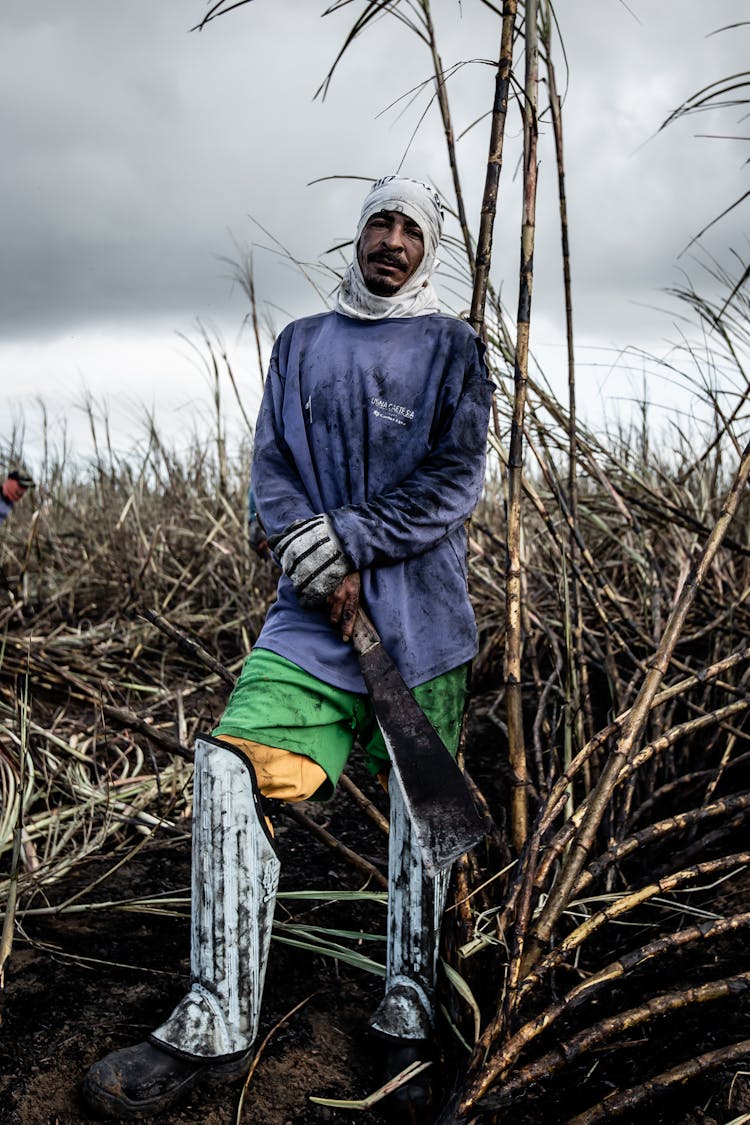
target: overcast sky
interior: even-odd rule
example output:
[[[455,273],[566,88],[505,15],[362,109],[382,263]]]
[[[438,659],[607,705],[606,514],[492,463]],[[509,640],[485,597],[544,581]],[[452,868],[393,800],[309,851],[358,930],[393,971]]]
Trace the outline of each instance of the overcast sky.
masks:
[[[361,5],[355,3],[324,19],[315,0],[256,0],[195,33],[190,30],[209,6],[200,0],[4,0],[0,8],[0,115],[4,153],[0,169],[0,371],[7,405],[4,448],[13,424],[23,418],[31,452],[39,434],[39,397],[45,401],[54,428],[65,418],[76,441],[83,443],[80,404],[86,388],[109,409],[120,442],[133,438],[140,408],[155,409],[167,434],[202,424],[207,400],[204,377],[184,336],[198,341],[197,321],[216,328],[225,342],[251,415],[257,406],[258,377],[250,335],[242,327],[248,305],[226,261],[252,245],[257,291],[273,329],[322,306],[322,297],[271,246],[260,225],[301,260],[312,261],[352,234],[365,185],[349,178],[310,184],[325,176],[378,176],[398,169],[450,190],[438,113],[424,94],[388,107],[430,75],[428,51],[393,19],[383,19],[347,53],[325,101],[312,99]],[[580,396],[589,403],[632,393],[622,368],[609,369],[609,358],[630,346],[658,351],[674,335],[671,316],[648,306],[665,306],[664,288],[702,273],[691,254],[678,257],[693,234],[747,188],[747,141],[697,137],[699,133],[748,134],[738,110],[692,118],[660,133],[657,128],[673,108],[710,81],[747,69],[750,27],[710,36],[710,32],[748,17],[747,0],[575,0],[557,5],[569,66],[564,114]],[[445,69],[463,62],[449,86],[458,135],[491,106],[500,23],[478,0],[435,0]],[[564,352],[554,156],[549,126],[543,125],[532,343],[554,382],[563,370]],[[494,279],[512,309],[515,301],[520,205],[517,166],[521,129],[516,109],[509,122],[495,243]],[[469,216],[476,228],[489,129],[485,118],[458,143]],[[705,240],[713,254],[748,253],[748,205],[730,214]],[[443,285],[446,304],[460,312],[462,298]],[[560,56],[558,84],[567,81]]]

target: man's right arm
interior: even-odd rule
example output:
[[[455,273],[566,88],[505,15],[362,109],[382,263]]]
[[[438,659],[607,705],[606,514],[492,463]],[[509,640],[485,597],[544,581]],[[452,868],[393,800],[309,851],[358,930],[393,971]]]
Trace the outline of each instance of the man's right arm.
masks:
[[[256,426],[252,470],[252,481],[257,509],[269,540],[277,537],[293,523],[312,518],[315,514],[283,433],[283,406],[284,384],[279,361],[279,340],[277,340],[271,358]]]
[[[354,566],[343,550],[334,529],[325,515],[314,511],[284,434],[283,419],[284,382],[281,369],[279,340],[276,342],[270,365],[257,424],[252,472],[253,492],[269,545],[276,555],[284,572],[291,579],[303,608],[322,608],[344,578],[354,570]],[[338,601],[333,608],[333,615],[337,612]]]

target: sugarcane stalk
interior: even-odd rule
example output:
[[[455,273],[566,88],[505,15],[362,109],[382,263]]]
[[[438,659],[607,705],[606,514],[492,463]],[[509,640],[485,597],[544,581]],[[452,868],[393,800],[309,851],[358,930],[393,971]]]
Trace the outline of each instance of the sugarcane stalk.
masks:
[[[594,559],[568,509],[564,499],[544,461],[539,455],[533,442],[527,439],[530,448],[545,479],[554,495],[569,530],[569,538],[577,547],[577,551],[568,551],[568,560],[578,579],[578,584],[586,593],[603,627],[616,641],[624,653],[628,655],[634,665],[639,666],[639,661],[614,623],[608,618],[597,593],[606,598],[624,624],[636,635],[648,639],[639,626],[625,611],[621,598]],[[552,518],[532,485],[525,481],[524,490],[545,522],[552,538],[559,544],[560,554],[564,557],[565,547]],[[579,554],[593,578],[596,592],[586,580],[578,562]]]
[[[688,735],[697,733],[713,725],[718,725],[732,715],[745,711],[750,707],[750,700],[739,700],[715,711],[678,725],[642,748],[632,761],[625,765],[615,785],[627,780],[647,761],[654,755],[673,745]],[[573,815],[563,826],[547,847],[537,875],[537,886],[542,883],[555,859],[561,856],[588,815],[590,796],[583,799]],[[562,807],[564,800],[564,788],[556,789],[556,804],[549,803],[542,822],[543,829],[548,826]]]
[[[750,862],[750,852],[745,851],[693,866],[674,873],[617,899],[589,918],[568,935],[560,945],[545,957],[523,981],[518,990],[517,1002],[521,1002],[551,969],[560,965],[566,957],[608,922],[621,916],[658,895],[665,894],[695,879],[718,874],[745,866]],[[504,1023],[497,1018],[479,1039],[474,1056],[478,1070],[462,1092],[458,1104],[456,1120],[463,1121],[473,1111],[507,1066],[502,1050],[488,1060],[487,1052],[493,1045],[493,1033],[501,1031]]]
[[[524,853],[524,861],[522,865],[526,875],[521,886],[512,934],[512,950],[509,963],[505,996],[505,1013],[504,1022],[507,1027],[514,1015],[519,995],[519,984],[524,957],[525,937],[527,932],[533,904],[533,878],[536,867],[540,842],[538,834],[533,834],[528,841]]]
[[[353,801],[384,834],[389,835],[389,821],[366,796],[350,778],[344,772],[339,779],[339,783],[344,791],[350,796]]]
[[[499,1093],[482,1098],[474,1107],[484,1112],[498,1110],[529,1085],[549,1078],[587,1053],[597,1049],[619,1034],[640,1027],[654,1019],[675,1013],[696,1005],[727,1000],[740,1000],[750,988],[750,972],[744,972],[731,977],[657,995],[635,1007],[605,1018],[562,1042],[558,1046],[523,1067],[507,1081]]]
[[[635,1087],[609,1095],[606,1099],[568,1121],[566,1125],[593,1125],[602,1120],[622,1116],[625,1112],[635,1109],[653,1097],[666,1091],[669,1087],[683,1084],[717,1068],[750,1058],[750,1038],[740,1042],[716,1049],[687,1060]]]
[[[556,81],[556,72],[552,55],[552,5],[546,0],[542,28],[551,115],[556,156],[566,334],[568,402],[568,505],[573,526],[569,533],[569,552],[572,561],[576,552],[576,535],[573,529],[578,529],[578,484],[577,415],[572,291],[569,232],[566,190],[562,109]],[[568,589],[572,630],[566,665],[566,704],[568,711],[567,726],[572,739],[573,733],[579,747],[583,744],[584,713],[588,714],[590,731],[593,727],[589,690],[588,665],[583,643],[583,615],[575,569],[570,569],[565,576]]]
[[[568,934],[557,947],[545,956],[525,978],[520,990],[521,998],[534,988],[549,971],[562,963],[566,957],[607,923],[627,913],[658,895],[664,895],[687,883],[707,876],[712,877],[723,872],[742,868],[750,862],[750,852],[744,851],[703,862],[672,873],[617,898],[600,911],[592,915]]]
[[[707,805],[724,775],[725,771],[732,761],[737,741],[737,732],[731,732],[730,736],[727,741],[721,760],[708,786],[703,799],[703,804]]]
[[[324,843],[333,851],[339,855],[348,863],[363,874],[369,882],[384,890],[388,890],[388,881],[377,867],[346,846],[322,826],[318,824],[292,803],[285,802],[282,810],[282,814],[295,822]]]
[[[721,725],[729,718],[742,713],[750,707],[750,698],[743,698],[733,702],[696,718],[677,725],[658,738],[646,744],[632,758],[623,769],[617,784],[620,784],[636,772],[654,755],[688,736],[714,725]]]
[[[542,831],[546,832],[554,820],[561,803],[565,790],[580,768],[584,758],[602,747],[611,738],[619,732],[631,709],[629,709],[617,716],[615,720],[599,732],[584,746],[565,772],[557,781],[547,800],[542,821]],[[673,699],[687,694],[693,687],[706,684],[738,664],[750,658],[750,648],[744,648],[661,690],[652,700],[651,710]],[[640,816],[643,812],[643,806],[634,816]],[[685,778],[677,780],[674,784],[678,784]]]
[[[474,249],[468,224],[456,153],[455,138],[452,122],[445,75],[441,58],[438,51],[432,16],[430,0],[419,0],[423,15],[434,70],[436,95],[442,121],[447,152],[453,185],[457,216],[460,227],[472,280],[475,273]]]
[[[694,828],[708,820],[723,816],[729,817],[738,812],[747,812],[750,808],[750,792],[743,792],[716,801],[712,804],[689,810],[666,818],[617,843],[613,844],[582,873],[574,891],[575,897],[580,898],[596,879],[613,866],[621,862],[640,848],[662,840],[671,834]]]
[[[167,636],[174,640],[183,651],[207,667],[228,685],[233,686],[234,678],[221,663],[193,638],[189,637],[184,631],[176,627],[161,614],[155,611],[145,608],[142,613],[145,618]]]
[[[641,802],[631,817],[629,826],[632,830],[635,824],[644,819],[658,803],[662,802],[683,788],[691,788],[716,777],[716,769],[703,769],[688,772],[681,775],[657,789],[651,795]],[[750,750],[726,763],[726,769],[744,765],[750,760]]]
[[[514,368],[514,396],[508,459],[508,516],[507,525],[505,690],[510,764],[512,776],[511,811],[511,829],[514,846],[520,852],[526,839],[528,830],[527,790],[528,780],[523,717],[522,681],[522,519],[523,433],[527,386],[536,208],[538,123],[537,119],[538,55],[537,0],[527,0],[525,22],[526,35],[524,119],[524,185],[516,349]]]
[[[567,904],[581,870],[587,858],[618,778],[634,751],[688,615],[701,585],[735,513],[750,474],[750,444],[745,449],[731,488],[715,526],[693,566],[668,620],[659,646],[633,706],[623,725],[623,733],[605,766],[596,787],[592,792],[586,817],[572,844],[567,858],[534,930],[526,967],[532,966],[541,954],[563,909]]]
[[[559,1019],[600,994],[605,987],[611,987],[613,983],[647,962],[673,956],[676,951],[699,941],[711,941],[750,927],[750,911],[726,918],[714,919],[664,935],[624,955],[570,989],[561,1000],[550,1005],[518,1029],[485,1063],[494,1073],[493,1083],[505,1082],[514,1062],[529,1045]],[[485,1052],[494,1039],[487,1029],[477,1044],[476,1053]]]
[[[504,0],[499,60],[496,72],[489,149],[475,260],[474,283],[469,323],[480,335],[484,324],[485,309],[491,261],[494,224],[497,207],[499,181],[503,157],[503,149],[517,11],[517,0]]]

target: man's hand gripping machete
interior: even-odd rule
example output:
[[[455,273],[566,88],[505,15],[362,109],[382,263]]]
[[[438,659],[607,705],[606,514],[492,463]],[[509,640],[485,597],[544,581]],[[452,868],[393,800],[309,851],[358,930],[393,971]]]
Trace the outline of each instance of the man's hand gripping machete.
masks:
[[[490,829],[491,825],[479,815],[459,766],[420,707],[384,648],[378,634],[366,614],[359,608],[352,638],[369,695],[418,840],[425,868],[433,876],[475,845]]]

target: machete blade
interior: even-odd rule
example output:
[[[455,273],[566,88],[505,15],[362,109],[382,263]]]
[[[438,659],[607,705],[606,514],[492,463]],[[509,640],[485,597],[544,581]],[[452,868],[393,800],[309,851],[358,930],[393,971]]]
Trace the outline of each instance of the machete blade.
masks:
[[[360,609],[353,638],[364,680],[419,843],[425,868],[433,876],[479,842],[490,827],[477,811],[460,768],[421,709],[385,650],[373,626]]]

